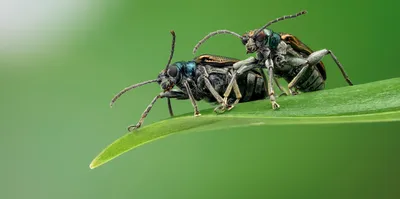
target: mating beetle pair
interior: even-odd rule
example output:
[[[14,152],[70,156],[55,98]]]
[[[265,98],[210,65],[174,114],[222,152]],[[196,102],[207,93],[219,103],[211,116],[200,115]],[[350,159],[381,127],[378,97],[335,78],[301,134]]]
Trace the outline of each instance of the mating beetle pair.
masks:
[[[338,66],[349,85],[353,85],[339,61],[330,50],[325,49],[314,52],[307,46],[294,36],[286,33],[278,33],[266,28],[270,25],[279,21],[296,17],[306,13],[306,10],[293,15],[284,16],[271,21],[261,28],[250,31],[242,36],[229,30],[218,30],[207,35],[194,47],[193,54],[210,37],[220,34],[230,34],[240,38],[248,53],[257,53],[257,57],[251,57],[242,61],[232,58],[207,54],[196,57],[192,61],[184,62],[176,62],[170,65],[174,52],[175,34],[172,30],[173,39],[171,53],[167,66],[159,75],[157,79],[147,81],[125,88],[112,99],[111,105],[124,93],[134,88],[150,83],[157,82],[164,91],[156,96],[145,110],[137,124],[129,127],[129,131],[139,128],[158,98],[167,98],[170,115],[173,115],[170,99],[190,99],[193,106],[195,117],[200,115],[196,101],[203,100],[220,104],[214,111],[223,112],[232,108],[237,103],[269,98],[274,110],[280,107],[276,100],[272,81],[274,80],[281,91],[285,92],[276,79],[283,78],[287,81],[290,94],[295,95],[297,91],[306,92],[321,90],[325,88],[326,72],[321,59],[329,53]],[[267,68],[268,74],[268,79],[262,70]],[[176,85],[180,90],[172,90]]]

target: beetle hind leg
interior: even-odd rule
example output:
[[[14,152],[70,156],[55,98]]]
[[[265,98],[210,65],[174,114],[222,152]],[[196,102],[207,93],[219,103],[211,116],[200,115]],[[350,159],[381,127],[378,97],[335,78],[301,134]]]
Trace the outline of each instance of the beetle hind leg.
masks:
[[[303,76],[310,66],[309,64],[304,64],[306,65],[303,65],[301,70],[300,71],[291,81],[288,85],[289,91],[291,95],[297,95],[297,93],[294,89],[298,82]]]
[[[318,63],[322,60],[322,58],[328,54],[330,54],[335,63],[336,63],[342,74],[347,83],[351,86],[353,85],[352,81],[349,78],[346,72],[345,71],[343,66],[336,57],[331,50],[324,49],[312,53],[307,59],[309,61],[311,65],[314,65]]]
[[[347,83],[351,86],[354,84],[352,82],[349,78],[346,72],[345,72],[344,68],[337,58],[333,53],[332,51],[328,50],[328,51],[332,58],[335,62],[341,71],[341,72]]]

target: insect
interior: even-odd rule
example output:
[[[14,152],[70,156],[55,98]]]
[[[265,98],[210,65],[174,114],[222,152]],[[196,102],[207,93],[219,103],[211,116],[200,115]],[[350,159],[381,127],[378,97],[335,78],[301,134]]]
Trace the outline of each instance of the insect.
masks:
[[[258,63],[262,68],[266,68],[268,72],[268,93],[273,109],[277,109],[280,107],[275,98],[272,79],[277,78],[282,78],[288,82],[289,93],[294,96],[299,92],[309,92],[321,90],[325,88],[325,82],[327,78],[326,71],[323,62],[321,61],[323,57],[329,54],[333,59],[339,68],[343,76],[349,85],[353,85],[342,65],[332,51],[327,49],[318,50],[314,52],[305,44],[292,34],[275,32],[266,28],[274,23],[287,19],[295,18],[308,12],[303,11],[296,14],[281,17],[271,21],[259,29],[252,30],[242,35],[229,30],[219,30],[210,33],[196,44],[193,51],[194,54],[202,44],[208,39],[215,35],[222,34],[230,34],[239,38],[246,49],[246,53],[256,53],[256,57],[252,57],[235,63],[233,67],[239,74],[248,70],[252,70],[256,65],[252,63]],[[230,83],[225,94],[229,95],[232,87]]]
[[[161,98],[167,98],[170,116],[174,116],[170,99],[174,98],[178,100],[190,100],[194,109],[194,116],[200,116],[200,112],[197,105],[196,101],[204,100],[211,103],[217,103],[221,104],[214,109],[215,112],[220,113],[233,108],[237,103],[263,99],[267,98],[267,85],[265,79],[265,75],[263,71],[256,68],[244,72],[232,81],[231,80],[233,72],[232,65],[240,60],[216,55],[203,54],[190,61],[181,61],[170,64],[173,57],[176,37],[174,31],[171,31],[172,37],[172,45],[169,59],[165,69],[161,71],[156,79],[146,81],[132,85],[124,89],[114,96],[110,104],[111,108],[119,97],[128,91],[147,84],[156,82],[160,85],[162,92],[155,96],[143,113],[139,121],[136,125],[132,125],[128,127],[129,131],[140,128],[151,109],[157,100]],[[223,103],[222,93],[226,90],[229,82],[231,82],[234,93],[230,95],[227,103]],[[177,87],[179,89],[172,89]]]

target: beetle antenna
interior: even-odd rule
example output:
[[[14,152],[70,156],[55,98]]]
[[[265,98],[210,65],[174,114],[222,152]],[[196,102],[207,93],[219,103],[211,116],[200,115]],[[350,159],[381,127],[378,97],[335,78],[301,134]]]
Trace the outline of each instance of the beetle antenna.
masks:
[[[166,66],[165,71],[166,72],[168,67],[170,64],[173,57],[175,45],[176,37],[175,33],[172,29],[170,32],[172,35],[172,43],[170,55],[168,62]]]
[[[110,107],[112,107],[116,100],[122,95],[128,91],[133,89],[144,85],[147,84],[159,81],[161,79],[153,79],[155,80],[150,80],[146,81],[136,84],[132,85],[128,87],[127,87],[114,96],[115,97],[111,100],[110,104]]]
[[[269,26],[277,22],[288,19],[295,18],[299,16],[308,13],[306,12],[308,11],[304,10],[300,12],[292,15],[289,15],[283,16],[279,18],[273,20],[269,22],[261,28],[256,32],[255,33],[253,36],[255,37],[256,35]]]
[[[235,36],[241,39],[243,37],[237,33],[234,32],[229,30],[218,30],[210,33],[197,43],[193,50],[193,54],[195,54],[198,49],[204,42],[210,38],[215,35],[222,34],[230,34]]]
[[[173,57],[175,45],[176,39],[176,35],[174,31],[175,30],[171,30],[170,32],[173,38],[172,39],[172,43],[170,56],[168,62],[164,71],[164,73],[166,73],[167,69],[170,64]],[[170,98],[167,98],[168,109],[171,117],[174,116],[172,107]]]

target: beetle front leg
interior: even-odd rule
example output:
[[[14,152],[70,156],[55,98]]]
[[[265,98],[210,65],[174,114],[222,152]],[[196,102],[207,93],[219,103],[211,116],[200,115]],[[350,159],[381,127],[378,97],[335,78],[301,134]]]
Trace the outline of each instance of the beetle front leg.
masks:
[[[267,67],[269,76],[268,81],[268,93],[272,106],[273,109],[279,109],[280,107],[280,105],[276,102],[275,95],[273,87],[273,81],[274,77],[273,66],[274,68],[273,61],[271,59],[267,59],[265,62],[265,66]]]
[[[141,127],[144,121],[148,114],[151,110],[156,101],[160,98],[166,98],[170,99],[171,98],[175,98],[181,100],[187,99],[190,97],[184,93],[180,91],[168,91],[170,92],[161,93],[154,98],[150,103],[143,113],[140,119],[136,125],[131,125],[128,127],[128,131],[132,132],[132,131]]]
[[[141,118],[140,119],[136,125],[132,125],[128,127],[128,131],[130,131],[130,132],[136,129],[140,128],[148,114],[157,100],[161,97],[161,94],[160,94],[156,96],[151,102],[142,114]]]
[[[198,109],[198,107],[195,99],[191,91],[190,86],[186,80],[184,83],[184,85],[187,91],[187,93],[192,104],[194,108],[194,116],[196,116],[196,117],[201,115]]]
[[[250,57],[244,60],[239,61],[233,64],[233,66],[234,70],[238,70],[243,67],[243,66],[248,65],[254,64],[257,60],[255,57]]]
[[[160,94],[160,98],[167,98],[169,99],[174,98],[178,100],[185,100],[189,99],[189,96],[185,93],[184,93],[181,91],[167,91],[169,92],[162,93]]]

